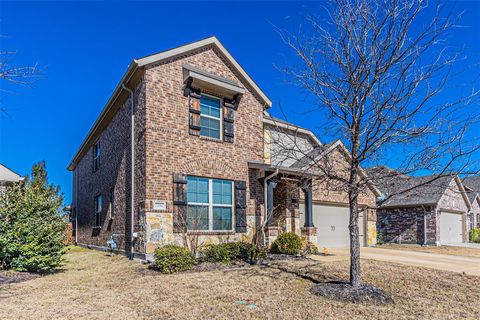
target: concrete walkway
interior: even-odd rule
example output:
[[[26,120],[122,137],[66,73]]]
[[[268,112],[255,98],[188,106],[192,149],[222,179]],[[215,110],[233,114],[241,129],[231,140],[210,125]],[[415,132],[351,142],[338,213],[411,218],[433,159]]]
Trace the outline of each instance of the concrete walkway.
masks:
[[[479,249],[480,251],[480,243],[453,243],[451,244],[447,243],[445,244],[441,244],[444,246],[462,247],[466,248],[470,248]]]
[[[480,276],[480,258],[449,255],[443,254],[387,249],[370,247],[361,248],[361,258],[389,262],[413,266],[430,268],[455,272],[463,273],[471,275]],[[312,256],[313,259],[321,261],[336,261],[349,258],[349,249],[336,249],[333,256]]]

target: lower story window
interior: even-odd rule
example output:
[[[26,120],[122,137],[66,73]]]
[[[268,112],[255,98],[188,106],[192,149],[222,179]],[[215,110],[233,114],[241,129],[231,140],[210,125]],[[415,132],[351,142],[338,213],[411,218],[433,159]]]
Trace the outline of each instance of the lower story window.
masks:
[[[95,227],[100,227],[101,225],[101,220],[102,202],[102,197],[101,195],[97,195],[94,199],[95,215]]]
[[[187,219],[187,230],[212,231],[231,231],[233,228],[233,185],[232,181],[219,179],[210,179],[206,178],[189,176],[187,180],[187,200],[188,204]]]

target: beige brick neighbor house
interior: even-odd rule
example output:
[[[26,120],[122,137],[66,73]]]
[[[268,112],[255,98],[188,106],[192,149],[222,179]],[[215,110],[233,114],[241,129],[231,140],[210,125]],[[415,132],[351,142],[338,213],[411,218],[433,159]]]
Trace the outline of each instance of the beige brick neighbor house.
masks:
[[[171,243],[187,245],[193,236],[200,243],[259,238],[261,234],[265,243],[271,243],[279,233],[289,231],[301,234],[322,247],[348,246],[348,213],[346,193],[331,191],[313,175],[305,173],[299,161],[287,160],[271,141],[272,137],[286,138],[291,137],[301,140],[300,154],[321,148],[326,153],[338,152],[339,161],[346,161],[340,142],[324,146],[311,131],[274,118],[267,114],[272,102],[215,37],[211,37],[133,61],[67,168],[73,172],[73,197],[72,210],[76,243],[97,248],[105,248],[110,239],[114,240],[121,252],[148,260],[156,247]],[[362,245],[374,245],[376,238],[375,187],[362,193],[360,228]]]

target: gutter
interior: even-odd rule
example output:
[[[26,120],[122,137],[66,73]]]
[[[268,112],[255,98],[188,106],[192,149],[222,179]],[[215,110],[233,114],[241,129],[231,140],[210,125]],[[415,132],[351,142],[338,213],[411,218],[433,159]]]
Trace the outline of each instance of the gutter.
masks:
[[[135,93],[123,83],[121,85],[122,89],[126,90],[130,94],[131,102],[131,192],[130,199],[131,197],[130,220],[130,235],[131,233],[130,250],[129,259],[132,260],[134,256],[134,226],[135,196]]]

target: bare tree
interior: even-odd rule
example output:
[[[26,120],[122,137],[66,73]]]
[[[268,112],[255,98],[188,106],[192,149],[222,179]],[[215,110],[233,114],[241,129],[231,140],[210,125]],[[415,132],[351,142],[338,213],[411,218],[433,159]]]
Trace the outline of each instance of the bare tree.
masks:
[[[42,71],[37,64],[29,65],[18,65],[14,63],[14,58],[17,52],[13,51],[5,50],[2,43],[2,47],[0,50],[0,79],[4,81],[1,82],[10,83],[16,85],[31,86],[37,81],[42,73]],[[4,84],[2,84],[0,90],[1,91],[5,91]],[[0,111],[5,111],[5,109],[0,105]],[[0,39],[4,37],[0,35]]]
[[[304,89],[314,97],[315,107],[305,111],[315,115],[317,127],[328,128],[325,135],[342,141],[313,150],[295,156],[304,162],[303,169],[316,174],[318,178],[329,182],[329,187],[347,193],[350,210],[350,285],[357,287],[361,285],[359,228],[359,195],[369,188],[371,180],[362,170],[362,166],[369,166],[389,159],[398,163],[395,170],[389,171],[388,178],[393,179],[425,170],[438,173],[428,181],[422,180],[423,185],[442,176],[468,170],[474,171],[471,160],[479,146],[469,130],[478,120],[478,93],[471,83],[470,90],[460,98],[448,102],[441,94],[456,73],[455,64],[464,57],[448,46],[445,39],[455,26],[456,18],[450,15],[442,16],[442,8],[428,8],[427,1],[409,0],[338,0],[329,2],[325,9],[328,18],[324,20],[313,16],[307,17],[308,24],[295,34],[279,29],[282,39],[294,52],[299,61],[298,65],[289,64],[284,70],[291,81]],[[347,158],[346,165],[339,171],[338,154]],[[299,148],[298,141],[290,141],[288,148]],[[330,147],[335,147],[338,152],[328,152]]]
[[[13,51],[10,51],[0,50],[0,79],[7,81],[14,84],[25,85],[31,85],[37,80],[41,73],[41,71],[37,64],[34,64],[30,66],[21,66],[13,64],[13,58],[17,52]]]

